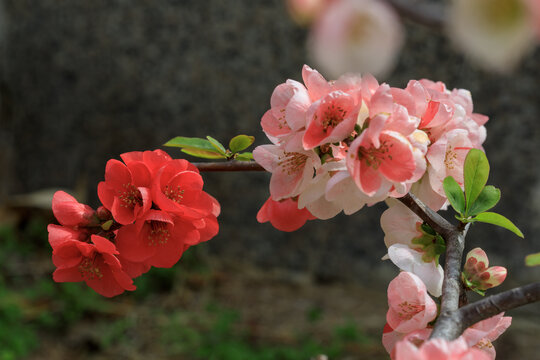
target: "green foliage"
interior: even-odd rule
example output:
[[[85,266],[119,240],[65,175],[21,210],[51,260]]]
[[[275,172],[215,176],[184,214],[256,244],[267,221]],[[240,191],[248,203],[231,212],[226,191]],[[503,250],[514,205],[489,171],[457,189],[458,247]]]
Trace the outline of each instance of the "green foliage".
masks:
[[[454,209],[459,214],[456,216],[462,223],[471,222],[482,222],[500,226],[513,232],[517,235],[523,238],[522,232],[508,219],[502,215],[492,212],[487,212],[499,202],[501,194],[499,189],[490,185],[486,186],[487,180],[489,176],[490,167],[486,156],[481,150],[475,149],[471,149],[467,155],[464,166],[464,183],[465,193],[463,194],[459,185],[451,176],[444,179],[443,188],[450,203]]]
[[[535,254],[530,254],[526,256],[525,260],[525,264],[528,266],[540,266],[540,253],[533,253]]]
[[[461,214],[465,213],[466,206],[465,205],[465,198],[460,186],[452,176],[449,176],[444,179],[443,183],[443,187],[446,195],[451,205],[457,213]]]
[[[513,232],[517,235],[522,238],[524,237],[523,233],[508,219],[502,215],[496,213],[490,212],[484,212],[477,215],[474,219],[474,221],[478,221],[495,225],[502,227]]]
[[[471,149],[466,157],[464,165],[464,180],[465,188],[466,210],[470,209],[472,205],[479,195],[486,184],[489,175],[490,167],[486,156],[483,151],[476,149]]]
[[[236,153],[244,150],[253,144],[253,143],[255,139],[253,136],[243,135],[237,135],[230,140],[229,145],[231,152]]]
[[[173,147],[179,147],[182,152],[195,157],[207,159],[220,159],[244,161],[252,161],[253,157],[251,152],[240,152],[252,145],[255,139],[253,136],[243,135],[238,135],[229,140],[229,149],[226,149],[224,145],[216,139],[210,136],[205,139],[200,138],[186,137],[179,136],[172,139],[165,143],[164,146]]]

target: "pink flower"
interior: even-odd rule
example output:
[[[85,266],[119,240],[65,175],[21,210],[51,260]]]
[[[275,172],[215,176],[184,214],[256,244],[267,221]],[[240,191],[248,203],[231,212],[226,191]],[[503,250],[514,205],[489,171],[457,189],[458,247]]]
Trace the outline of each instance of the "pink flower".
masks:
[[[53,195],[52,206],[52,210],[54,215],[60,224],[73,227],[80,226],[85,226],[96,221],[95,216],[95,211],[87,205],[79,203],[75,198],[63,191],[58,191]]]
[[[429,148],[427,155],[427,159],[429,163],[428,170],[429,178],[431,186],[435,192],[442,196],[446,196],[442,185],[444,179],[448,176],[452,176],[459,184],[463,185],[463,167],[466,156],[473,145],[469,139],[467,131],[460,129],[456,129],[450,131],[443,136]]]
[[[395,345],[400,341],[407,341],[419,346],[428,339],[432,332],[432,328],[425,328],[420,330],[416,330],[409,333],[402,333],[398,332],[393,329],[386,323],[383,330],[382,341],[383,345],[385,349],[390,355],[391,359],[395,360]]]
[[[477,348],[483,351],[489,355],[491,359],[495,359],[496,354],[495,349],[492,344],[511,324],[512,318],[504,316],[504,312],[479,322],[465,330],[461,337],[467,342],[468,346]]]
[[[469,348],[464,340],[460,338],[451,342],[441,339],[435,339],[429,340],[423,343],[418,347],[411,342],[406,340],[403,340],[397,343],[395,347],[395,360],[491,360],[491,357],[482,351],[474,348]]]
[[[270,221],[273,226],[280,231],[291,232],[296,230],[303,226],[307,220],[312,220],[316,218],[306,209],[298,209],[297,201],[290,199],[284,199],[280,201],[276,201],[269,197],[267,201],[263,205],[257,214],[257,221],[261,223]]]
[[[135,287],[130,277],[122,268],[115,245],[108,240],[98,235],[92,235],[90,241],[92,242],[84,242],[71,239],[58,240],[57,235],[49,236],[49,241],[53,249],[53,262],[57,268],[53,274],[53,279],[57,282],[72,282],[85,281],[87,285],[103,296],[110,297],[115,296],[127,290],[132,291]],[[53,233],[58,231],[58,228],[49,226],[49,231]]]
[[[254,160],[272,174],[270,182],[270,192],[273,199],[277,201],[283,199],[297,196],[305,189],[312,179],[315,170],[321,166],[320,160],[316,153],[312,151],[306,151],[288,152],[280,147],[273,145],[263,145],[257,147],[253,152]]]
[[[306,25],[310,23],[320,15],[326,5],[326,3],[332,0],[286,0],[287,8],[293,20],[300,25]]]
[[[380,147],[376,145],[373,140],[369,138],[369,132],[364,132],[352,142],[347,159],[347,167],[358,187],[369,196],[375,194],[381,187],[390,190],[393,182],[404,182],[412,178],[415,174],[416,164],[413,147],[406,137],[395,131],[382,131],[378,137],[377,142],[380,142]]]
[[[331,3],[313,26],[308,45],[312,57],[324,71],[335,77],[340,74],[348,72],[367,72],[379,75],[387,73],[392,69],[403,43],[403,30],[398,17],[390,7],[380,1],[370,0],[342,0]]]
[[[478,290],[483,291],[501,284],[505,280],[507,273],[506,267],[497,266],[488,267],[489,261],[485,252],[480,248],[475,248],[467,254],[462,276],[466,286],[473,290]]]
[[[530,15],[531,22],[533,26],[536,33],[538,39],[540,39],[540,2],[537,0],[525,0],[525,2],[528,7]]]
[[[401,272],[398,276],[391,281],[388,288],[388,301],[389,309],[386,317],[389,326],[398,332],[405,333],[426,328],[428,323],[435,319],[437,312],[437,307],[435,303],[427,293],[425,285],[416,275],[406,272]]]
[[[508,72],[514,69],[522,57],[533,47],[533,26],[529,12],[523,0],[453,0],[449,8],[448,34],[455,44],[461,50],[479,65],[488,70],[500,72]]]
[[[327,95],[311,105],[306,116],[308,120],[306,131],[303,137],[303,145],[304,149],[308,150],[323,144],[338,142],[349,136],[355,127],[358,113],[357,105],[354,97],[342,91],[333,91]]]
[[[120,161],[112,159],[107,162],[105,173],[105,181],[98,183],[98,196],[103,205],[106,209],[110,210],[115,220],[122,225],[126,225],[134,222],[136,218],[140,217],[150,209],[152,201],[150,194],[150,189],[151,175],[147,168],[143,166],[134,166],[131,169]]]

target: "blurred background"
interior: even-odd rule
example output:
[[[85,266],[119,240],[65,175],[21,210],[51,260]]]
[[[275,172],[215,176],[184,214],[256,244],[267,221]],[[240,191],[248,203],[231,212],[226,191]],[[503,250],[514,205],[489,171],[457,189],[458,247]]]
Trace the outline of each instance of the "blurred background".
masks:
[[[0,0],[1,75],[0,97],[0,359],[305,359],[324,352],[332,359],[388,358],[380,342],[386,311],[386,286],[399,270],[391,263],[379,260],[386,252],[379,220],[385,204],[363,209],[353,216],[340,215],[329,221],[311,221],[294,233],[281,233],[267,224],[258,224],[254,216],[268,196],[269,173],[234,173],[204,174],[206,190],[221,201],[220,234],[209,242],[190,249],[173,269],[154,269],[136,280],[137,290],[111,299],[102,298],[83,284],[54,284],[46,226],[54,220],[48,208],[53,191],[62,188],[93,207],[97,207],[96,185],[103,179],[105,162],[124,152],[154,149],[175,136],[212,136],[224,142],[240,133],[255,135],[257,146],[268,142],[259,125],[275,86],[289,78],[300,80],[303,63],[317,67],[306,46],[310,30],[292,21],[283,0],[164,0],[154,1],[142,0]],[[445,82],[449,88],[466,88],[472,92],[476,112],[489,115],[485,148],[492,167],[489,183],[501,188],[503,198],[495,210],[511,218],[526,235],[523,241],[504,229],[476,224],[469,233],[466,251],[480,245],[487,251],[491,264],[508,267],[508,280],[494,292],[539,279],[540,269],[524,267],[524,255],[540,251],[540,160],[540,49],[528,51],[512,73],[492,73],[465,58],[441,30],[404,19],[404,44],[393,69],[377,79],[402,88],[411,79],[427,78]],[[535,358],[539,352],[540,306],[531,305],[512,312],[514,324],[495,344],[500,359]],[[174,157],[184,157],[178,150],[165,149]]]

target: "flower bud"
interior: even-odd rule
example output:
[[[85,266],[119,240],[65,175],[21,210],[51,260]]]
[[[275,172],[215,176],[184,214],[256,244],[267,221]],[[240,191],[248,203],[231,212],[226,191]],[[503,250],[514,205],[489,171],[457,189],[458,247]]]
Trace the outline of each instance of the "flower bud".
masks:
[[[97,216],[100,220],[105,221],[112,219],[112,214],[109,210],[102,206],[99,206],[96,212]]]
[[[499,266],[488,267],[489,261],[485,252],[481,248],[476,248],[468,252],[462,275],[462,280],[468,288],[481,294],[488,289],[500,285],[505,280],[507,273],[506,268]]]

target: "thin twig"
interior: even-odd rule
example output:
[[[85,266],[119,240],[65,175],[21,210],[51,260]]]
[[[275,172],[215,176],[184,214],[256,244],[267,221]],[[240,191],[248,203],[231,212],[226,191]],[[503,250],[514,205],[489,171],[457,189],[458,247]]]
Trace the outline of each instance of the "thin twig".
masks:
[[[448,236],[455,230],[454,226],[441,216],[426,205],[412,194],[409,193],[402,197],[397,199],[405,205],[425,222],[432,227],[435,231],[443,236],[443,237]]]
[[[444,9],[443,4],[426,3],[425,1],[395,0],[385,0],[388,4],[394,8],[399,15],[412,21],[431,28],[440,29],[444,27],[445,22]]]
[[[208,162],[192,163],[202,172],[214,172],[237,171],[266,171],[258,163],[251,161],[252,162],[243,161],[229,161],[227,162]]]

